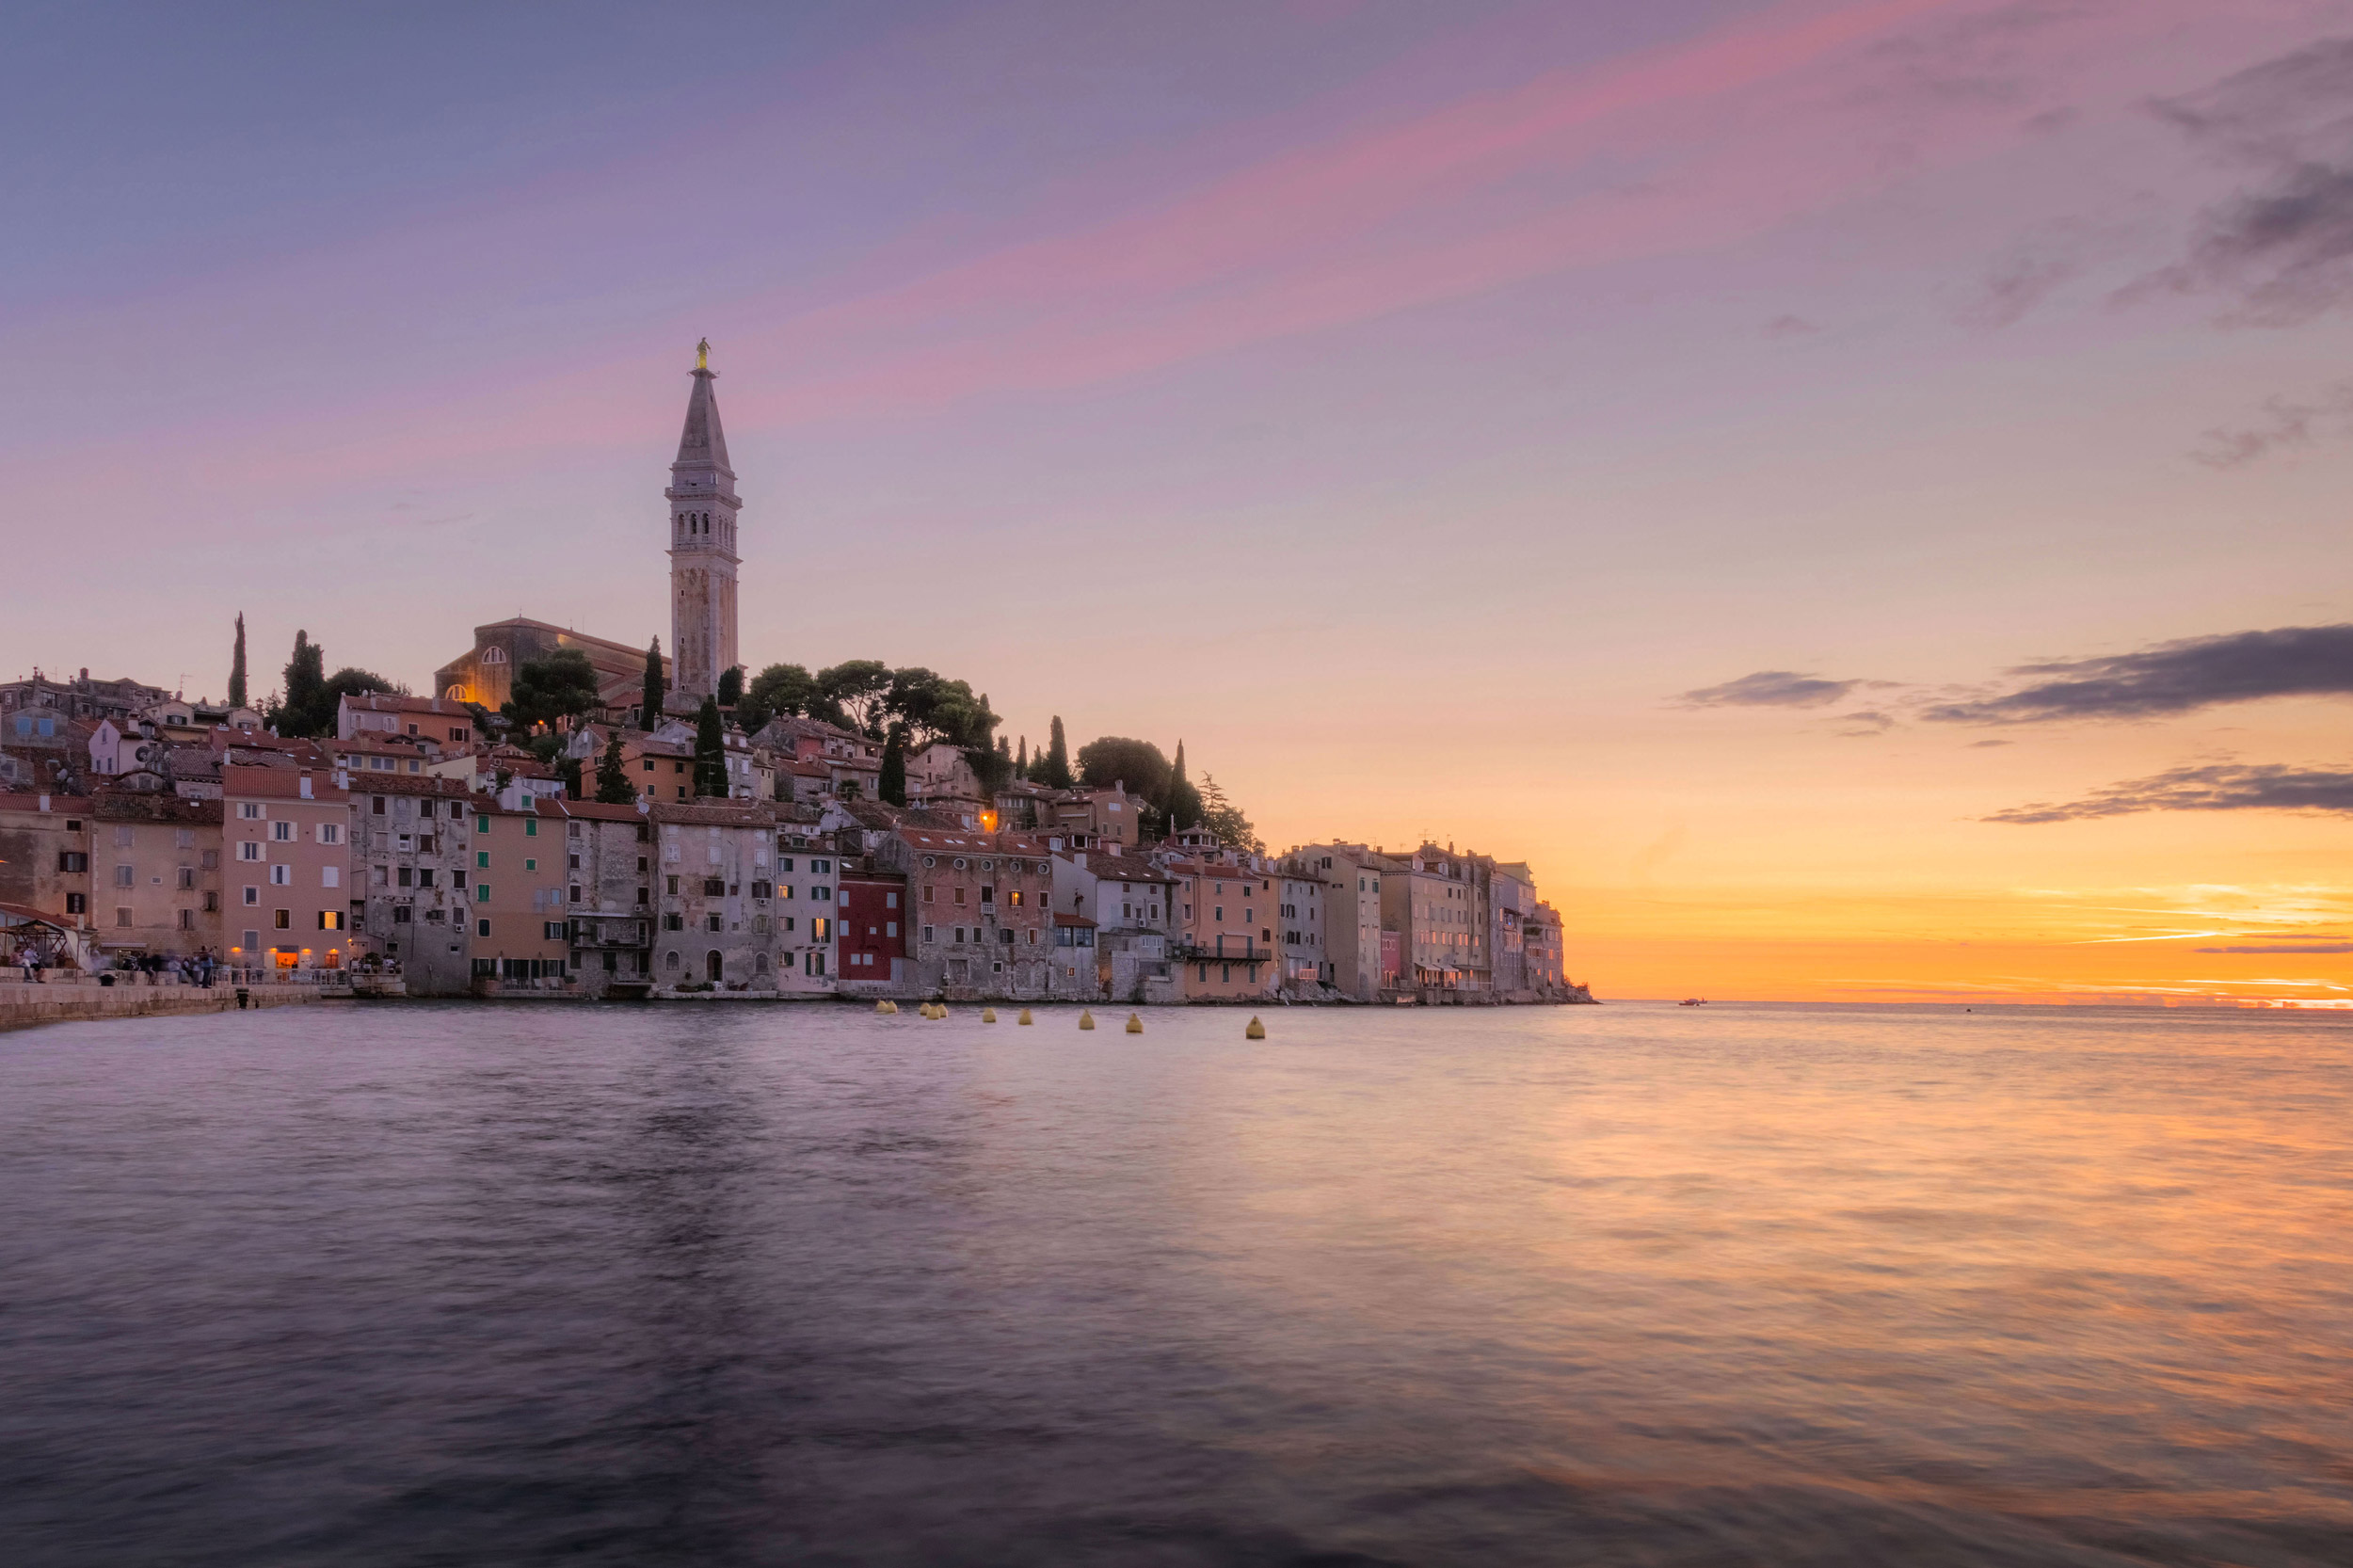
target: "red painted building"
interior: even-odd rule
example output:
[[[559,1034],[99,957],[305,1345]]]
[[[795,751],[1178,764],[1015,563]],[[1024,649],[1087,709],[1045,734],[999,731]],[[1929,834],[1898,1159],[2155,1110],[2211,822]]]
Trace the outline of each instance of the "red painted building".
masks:
[[[844,985],[868,983],[894,986],[904,982],[906,880],[900,873],[872,869],[852,870],[846,860],[837,874],[837,977]]]

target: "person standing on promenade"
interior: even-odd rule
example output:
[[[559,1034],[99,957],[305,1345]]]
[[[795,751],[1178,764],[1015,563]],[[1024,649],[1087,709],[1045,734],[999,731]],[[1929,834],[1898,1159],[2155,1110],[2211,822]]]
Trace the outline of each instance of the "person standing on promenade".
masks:
[[[25,984],[37,984],[37,949],[27,940],[18,946],[14,959],[15,963],[21,967]]]

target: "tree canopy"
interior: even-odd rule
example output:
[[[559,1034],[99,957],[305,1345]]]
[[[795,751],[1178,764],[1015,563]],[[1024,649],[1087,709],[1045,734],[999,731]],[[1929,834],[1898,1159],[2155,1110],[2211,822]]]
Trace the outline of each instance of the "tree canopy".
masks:
[[[1247,817],[1226,796],[1212,776],[1205,773],[1200,788],[1200,796],[1203,803],[1201,820],[1225,847],[1251,854],[1265,854],[1265,847]]]
[[[310,641],[305,631],[297,631],[292,657],[284,671],[284,696],[267,709],[264,717],[282,736],[310,737],[333,735],[338,728],[340,701],[344,696],[376,692],[392,693],[404,690],[386,678],[354,666],[344,666],[330,677],[323,676],[323,646]]]
[[[1130,793],[1154,802],[1164,797],[1172,773],[1168,760],[1153,743],[1116,736],[1099,738],[1081,747],[1078,755],[1079,776],[1091,785],[1100,788],[1122,782]]]
[[[698,711],[694,769],[695,793],[699,796],[728,797],[729,790],[726,765],[724,724],[715,696],[706,696]]]
[[[619,736],[616,730],[609,739],[597,769],[595,798],[599,803],[613,805],[632,804],[636,797],[635,787],[627,774]]]
[[[800,715],[808,713],[818,695],[817,681],[803,665],[774,663],[752,679],[737,707],[737,720],[745,732],[757,731],[778,714]]]
[[[1074,781],[1062,717],[1056,715],[1051,718],[1049,745],[1033,764],[1031,776],[1033,781],[1049,788],[1068,789]]]
[[[599,678],[585,652],[576,648],[560,648],[541,658],[526,661],[518,668],[510,699],[501,707],[502,715],[522,731],[593,712],[600,705]]]
[[[853,660],[823,670],[815,677],[816,692],[810,710],[811,715],[876,740],[883,739],[888,696],[893,679],[891,669],[877,660]]]
[[[739,706],[744,693],[744,674],[741,665],[733,665],[722,673],[717,683],[716,700],[724,708],[735,708]]]

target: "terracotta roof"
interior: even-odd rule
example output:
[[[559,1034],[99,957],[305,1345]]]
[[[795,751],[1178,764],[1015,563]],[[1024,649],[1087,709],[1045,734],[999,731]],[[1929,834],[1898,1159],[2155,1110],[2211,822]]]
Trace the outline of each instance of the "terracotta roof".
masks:
[[[451,798],[471,798],[474,793],[464,780],[438,776],[388,774],[355,776],[351,788],[353,793],[424,795]]]
[[[89,811],[92,803],[88,797],[50,794],[49,798],[51,814],[82,814]],[[0,809],[40,811],[41,796],[36,792],[0,793]]]
[[[440,697],[424,697],[396,694],[369,693],[344,696],[341,700],[357,711],[371,712],[416,712],[472,718],[468,704]]]
[[[1177,879],[1177,872],[1154,869],[1146,862],[1131,858],[1089,853],[1086,864],[1079,869],[1100,879],[1127,883],[1172,883]],[[1055,856],[1078,864],[1072,852],[1061,852]]]
[[[128,792],[93,797],[93,816],[106,820],[141,820],[218,825],[223,820],[223,804],[217,800],[192,800],[155,792]]]
[[[540,803],[543,814],[555,814],[584,820],[643,824],[648,820],[648,815],[632,806],[591,801],[563,801],[548,800]]]
[[[1080,916],[1057,911],[1053,916],[1054,924],[1058,927],[1096,927],[1098,923],[1093,920]]]
[[[656,803],[650,808],[650,819],[656,823],[680,824],[773,828],[776,820],[774,810],[762,803]]]
[[[256,766],[232,763],[224,769],[224,791],[226,794],[299,800],[302,772],[309,772],[312,793],[309,798],[322,804],[346,804],[348,792],[335,786],[331,770],[323,767],[301,771],[286,766]]]

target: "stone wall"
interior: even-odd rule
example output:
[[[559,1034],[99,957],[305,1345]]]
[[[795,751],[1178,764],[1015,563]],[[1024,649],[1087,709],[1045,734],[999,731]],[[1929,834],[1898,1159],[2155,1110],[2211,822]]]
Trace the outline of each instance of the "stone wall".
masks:
[[[237,1009],[235,988],[223,983],[209,990],[195,986],[119,984],[109,988],[87,980],[37,984],[0,982],[0,1031],[56,1022],[231,1011]],[[255,1007],[312,1003],[320,1000],[317,987],[305,984],[264,984],[248,988]]]

